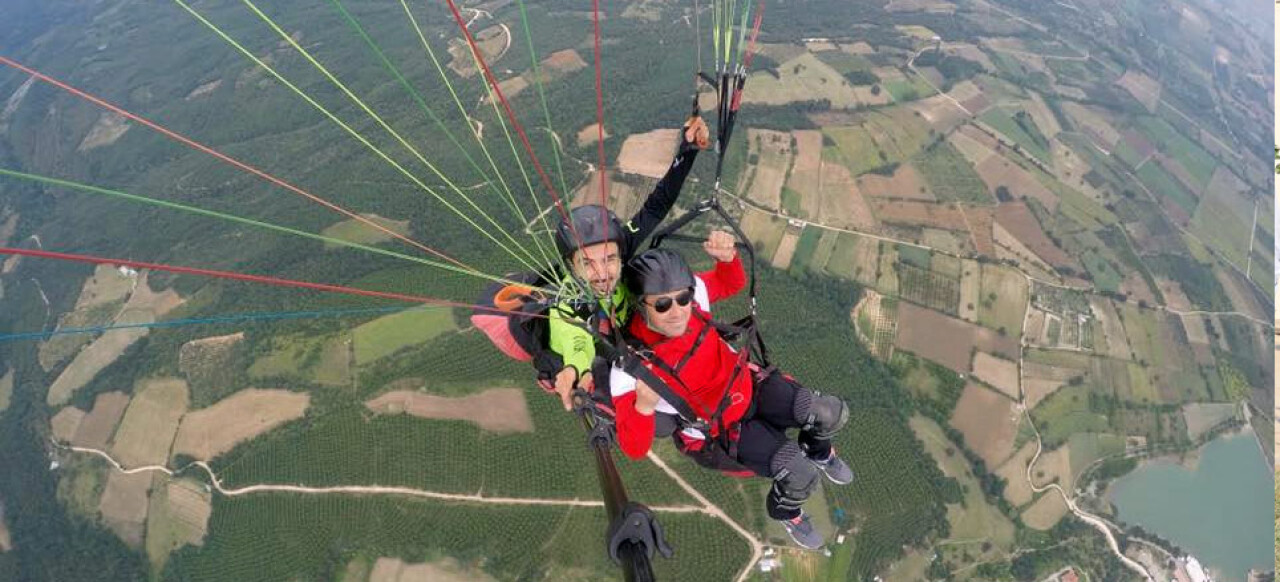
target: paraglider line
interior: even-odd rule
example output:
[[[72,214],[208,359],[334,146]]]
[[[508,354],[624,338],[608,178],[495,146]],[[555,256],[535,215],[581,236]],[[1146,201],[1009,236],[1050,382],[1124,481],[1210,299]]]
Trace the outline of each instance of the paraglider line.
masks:
[[[595,81],[597,113],[597,127],[598,139],[597,144],[599,163],[601,198],[601,206],[607,208],[607,198],[608,190],[604,141],[603,98],[602,72],[601,61],[601,37],[599,17],[599,0],[592,0],[593,18]],[[602,215],[602,221],[607,221],[607,216]],[[602,224],[602,232],[605,232],[606,225]]]
[[[17,255],[94,264],[104,264],[125,266],[136,269],[146,269],[183,274],[189,274],[277,286],[299,288],[423,304],[457,307],[507,314],[508,312],[495,308],[422,296],[372,290],[234,272],[177,266],[171,265],[41,250],[6,247],[0,247],[0,255]],[[548,317],[545,315],[529,314],[528,317]]]
[[[521,140],[532,161],[539,176],[552,198],[562,217],[570,225],[570,230],[577,241],[579,249],[583,246],[580,237],[569,218],[568,211],[534,152],[526,133],[516,117],[508,101],[502,92],[497,81],[483,57],[473,37],[465,24],[454,0],[446,0],[456,22],[489,83]]]
[[[182,204],[50,177],[16,171],[0,167],[0,176],[26,180],[101,195],[124,199],[132,202],[165,208],[242,224],[304,238],[322,241],[329,244],[357,249],[372,253],[396,258],[497,282],[507,282],[505,279],[436,262],[426,259],[372,246],[299,230],[275,224],[197,207]]]
[[[370,219],[334,204],[255,167],[249,165],[121,108],[6,57],[0,55],[0,63],[28,74],[40,80],[140,124],[193,149],[212,156],[221,161],[315,202],[327,208],[380,231],[419,249],[470,271],[479,271],[443,253],[411,239]]]
[[[390,306],[377,308],[359,308],[336,310],[323,310],[280,312],[258,312],[214,317],[181,319],[146,323],[134,323],[87,327],[61,328],[49,331],[12,333],[0,335],[0,342],[39,339],[43,340],[53,336],[100,333],[115,330],[139,328],[165,328],[192,325],[210,325],[254,321],[266,321],[355,316],[403,311],[414,309],[400,306]]]
[[[499,190],[493,179],[483,170],[454,134],[426,103],[422,96],[408,81],[354,17],[339,0],[330,0],[353,30],[359,35],[389,73],[393,75],[399,83],[410,95],[419,107],[447,137],[453,145],[465,158],[471,167],[478,173],[490,190],[500,197],[503,192]],[[538,262],[537,258],[512,237],[509,229],[500,229],[509,241],[528,256],[534,263]],[[527,218],[517,207],[508,188],[507,200],[511,202],[511,209],[517,220],[522,223],[527,222]],[[478,136],[464,115],[464,120],[468,125],[468,132],[479,141]],[[548,258],[539,243],[539,249],[542,253],[542,258],[545,262]]]

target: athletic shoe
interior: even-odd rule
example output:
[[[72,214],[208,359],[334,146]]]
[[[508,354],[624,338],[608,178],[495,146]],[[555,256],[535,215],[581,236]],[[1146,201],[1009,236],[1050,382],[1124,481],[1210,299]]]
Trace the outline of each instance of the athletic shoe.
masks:
[[[792,519],[784,520],[780,520],[786,530],[791,537],[798,545],[807,549],[819,549],[824,546],[825,541],[822,535],[814,528],[808,515],[802,512],[800,515]]]
[[[812,459],[815,464],[831,482],[840,485],[845,485],[851,483],[854,478],[854,473],[847,463],[837,456],[835,449],[832,448],[828,457],[826,460],[822,460]]]

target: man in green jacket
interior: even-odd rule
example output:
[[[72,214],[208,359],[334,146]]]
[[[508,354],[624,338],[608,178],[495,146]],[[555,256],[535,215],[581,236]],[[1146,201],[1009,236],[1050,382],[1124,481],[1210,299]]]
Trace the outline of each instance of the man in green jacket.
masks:
[[[575,384],[589,390],[593,385],[592,366],[595,355],[594,337],[582,325],[608,330],[611,321],[625,322],[628,317],[626,288],[618,284],[622,265],[638,251],[641,244],[657,227],[672,209],[699,150],[706,148],[709,141],[707,126],[700,117],[694,116],[683,126],[680,145],[672,164],[636,214],[624,225],[613,212],[599,205],[588,205],[575,208],[570,212],[569,221],[562,221],[556,232],[557,248],[577,278],[590,286],[592,294],[600,301],[582,303],[560,302],[550,308],[546,349],[532,358],[540,377],[550,379],[566,410],[572,408],[572,390]],[[565,273],[559,282],[568,283],[572,277]]]

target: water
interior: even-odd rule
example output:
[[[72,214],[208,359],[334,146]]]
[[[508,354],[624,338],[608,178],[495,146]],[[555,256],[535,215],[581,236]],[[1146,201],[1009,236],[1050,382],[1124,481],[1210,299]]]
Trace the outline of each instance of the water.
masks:
[[[1274,484],[1253,433],[1248,431],[1218,439],[1202,447],[1197,468],[1191,470],[1173,461],[1160,460],[1147,463],[1115,483],[1110,495],[1122,522],[1138,525],[1169,540],[1194,556],[1215,573],[1215,582],[1245,582],[1249,568],[1271,569],[1273,565],[1273,506]]]

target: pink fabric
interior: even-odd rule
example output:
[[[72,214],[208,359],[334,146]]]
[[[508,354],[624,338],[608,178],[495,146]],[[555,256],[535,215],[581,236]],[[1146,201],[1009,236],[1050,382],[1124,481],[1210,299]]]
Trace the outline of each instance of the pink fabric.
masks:
[[[532,360],[532,356],[522,348],[511,334],[508,326],[510,322],[507,317],[493,314],[477,314],[471,316],[470,320],[474,325],[488,336],[491,342],[509,357],[519,361],[528,362]]]

